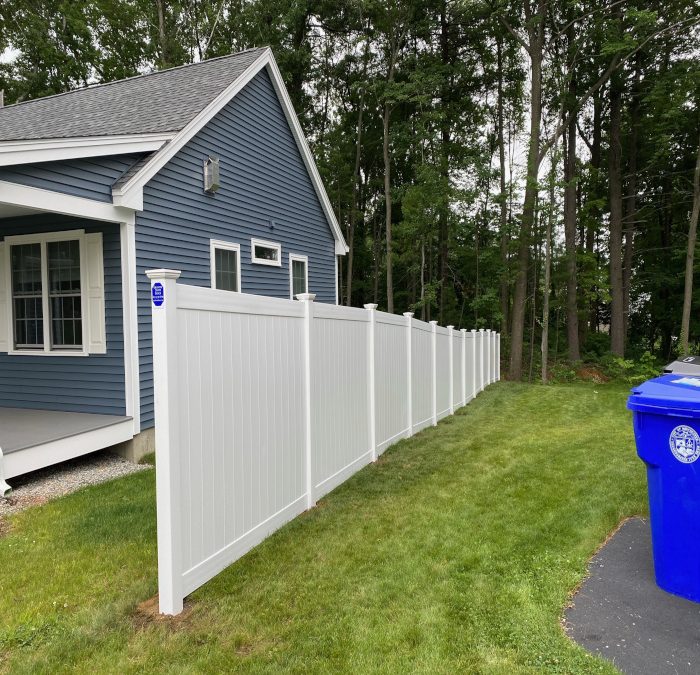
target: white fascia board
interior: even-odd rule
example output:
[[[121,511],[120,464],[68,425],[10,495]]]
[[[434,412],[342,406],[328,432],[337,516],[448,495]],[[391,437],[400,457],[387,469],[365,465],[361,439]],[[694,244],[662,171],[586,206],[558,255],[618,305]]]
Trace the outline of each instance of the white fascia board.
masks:
[[[124,223],[133,223],[135,218],[133,209],[43,189],[0,180],[0,203],[50,213],[56,213],[107,222]]]
[[[123,135],[71,138],[28,140],[0,142],[0,166],[11,166],[32,163],[55,161],[69,159],[156,151],[171,139],[174,134],[142,134],[140,135]]]
[[[349,249],[345,241],[309,147],[288,94],[281,75],[270,49],[268,48],[230,85],[208,106],[202,111],[167,144],[163,147],[128,181],[113,191],[113,200],[116,205],[121,205],[138,210],[143,210],[143,188],[188,141],[200,130],[244,88],[263,67],[267,69],[319,199],[335,239],[335,255],[345,255]]]

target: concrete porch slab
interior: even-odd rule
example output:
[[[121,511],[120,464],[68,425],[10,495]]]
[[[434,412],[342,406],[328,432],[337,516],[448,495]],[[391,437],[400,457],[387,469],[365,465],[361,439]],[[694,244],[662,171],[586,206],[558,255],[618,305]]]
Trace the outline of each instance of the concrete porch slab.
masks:
[[[0,447],[4,455],[89,432],[101,429],[130,420],[132,418],[122,416],[28,409],[0,407]]]

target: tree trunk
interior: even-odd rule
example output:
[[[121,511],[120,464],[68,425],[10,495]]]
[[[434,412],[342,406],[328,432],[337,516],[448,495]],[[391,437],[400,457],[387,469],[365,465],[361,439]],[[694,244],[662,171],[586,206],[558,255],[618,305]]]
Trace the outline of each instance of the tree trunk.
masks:
[[[580,361],[577,288],[576,195],[576,122],[574,116],[565,133],[565,144],[566,150],[564,156],[565,165],[564,174],[565,183],[564,192],[564,218],[567,282],[567,303],[566,301],[568,353],[571,361]]]
[[[519,380],[522,376],[523,342],[530,242],[532,234],[536,204],[540,146],[542,94],[542,75],[541,70],[543,54],[543,46],[540,38],[535,44],[530,43],[531,79],[530,116],[530,133],[527,164],[527,174],[517,260],[517,270],[511,316],[511,349],[509,375],[510,379]]]
[[[564,131],[564,221],[567,287],[566,303],[568,354],[570,361],[580,361],[578,306],[577,262],[577,244],[576,240],[577,230],[577,167],[576,160],[577,116],[576,112],[577,86],[575,59],[576,54],[575,33],[572,9],[570,9],[568,18],[570,23],[567,33],[567,60],[569,64],[569,80],[566,110],[569,116],[569,122]]]
[[[598,91],[593,98],[593,115],[590,165],[592,176],[591,192],[594,200],[598,198],[601,192],[600,183],[600,173],[602,158],[602,95]],[[593,265],[598,266],[598,261],[594,260],[596,252],[596,244],[598,225],[600,221],[600,209],[596,206],[591,208],[586,234],[586,250],[588,254],[587,265]],[[589,331],[598,332],[598,302],[597,295],[598,289],[595,284],[591,290],[591,299],[589,305]]]
[[[444,203],[440,203],[439,215],[439,322],[444,325],[444,316],[447,293],[448,275],[448,224],[449,196],[444,194]],[[445,190],[449,184],[449,165],[450,143],[451,138],[449,121],[449,107],[451,91],[446,81],[441,90],[441,122],[440,173]],[[449,26],[447,18],[447,1],[442,2],[440,17],[440,42],[441,62],[443,67],[446,71],[450,64]]]
[[[684,297],[681,330],[681,354],[685,356],[688,354],[688,349],[690,322],[690,317],[692,306],[693,276],[694,268],[694,256],[697,238],[697,227],[700,210],[700,142],[699,144],[693,186],[693,202],[690,221],[685,272]]]
[[[508,228],[508,210],[506,186],[506,166],[504,128],[503,75],[503,50],[502,39],[499,34],[497,41],[497,70],[498,74],[497,95],[497,130],[499,154],[500,182],[499,204],[500,208],[500,238],[501,274],[500,286],[501,330],[502,335],[506,335],[508,328],[509,306],[509,295],[510,297],[508,266],[508,249],[509,245]]]
[[[160,61],[159,65],[160,69],[164,69],[171,65],[169,62],[169,53],[166,26],[165,23],[165,13],[164,0],[155,0],[158,20],[158,33],[159,41]]]
[[[556,160],[553,158],[550,172],[549,183],[549,211],[546,225],[545,238],[545,257],[543,303],[542,316],[541,357],[541,376],[543,384],[548,381],[548,352],[549,330],[549,300],[551,280],[551,243],[555,209]]]
[[[392,240],[392,207],[391,184],[391,166],[389,150],[390,108],[389,103],[385,103],[383,118],[383,148],[384,170],[384,185],[385,205],[386,265],[387,309],[389,313],[394,313],[393,290],[393,263]]]
[[[634,249],[634,239],[636,226],[637,162],[640,115],[640,93],[639,89],[640,79],[640,60],[638,55],[636,60],[634,81],[630,111],[630,124],[631,130],[629,139],[628,156],[628,177],[625,201],[624,217],[625,221],[624,229],[625,243],[623,265],[623,301],[624,323],[624,336],[628,335],[630,304],[630,290]]]
[[[609,246],[611,306],[610,333],[612,354],[624,357],[625,338],[624,329],[624,311],[622,261],[622,193],[621,148],[621,113],[622,83],[619,75],[615,75],[611,81],[609,97],[610,134],[609,168],[610,227]]]
[[[364,88],[361,93],[359,107],[356,137],[356,147],[354,171],[353,176],[352,199],[348,230],[348,251],[346,275],[346,306],[352,306],[352,288],[354,253],[354,236],[357,218],[358,186],[360,178],[360,166],[362,141],[364,98]]]

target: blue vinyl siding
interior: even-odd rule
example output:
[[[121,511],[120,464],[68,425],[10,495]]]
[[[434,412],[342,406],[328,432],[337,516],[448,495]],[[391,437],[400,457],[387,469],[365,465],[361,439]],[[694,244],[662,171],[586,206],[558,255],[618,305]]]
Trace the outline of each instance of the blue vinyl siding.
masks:
[[[125,393],[120,241],[119,226],[72,218],[45,215],[0,220],[0,239],[10,235],[77,229],[83,229],[87,232],[102,232],[105,282],[105,301],[107,353],[103,355],[75,356],[32,356],[0,354],[0,406],[125,415]]]
[[[153,425],[151,318],[149,286],[144,270],[161,267],[180,269],[182,283],[210,286],[210,238],[239,243],[241,248],[242,292],[288,298],[290,291],[289,253],[309,256],[309,290],[316,293],[318,302],[335,303],[335,241],[267,71],[262,71],[148,183],[144,190],[144,210],[137,215],[136,230],[141,400],[141,423],[144,428]],[[251,264],[251,237],[280,243],[282,248],[282,267]],[[202,163],[210,154],[220,157],[221,188],[214,196],[203,192]]]
[[[138,154],[120,155],[37,163],[0,168],[0,180],[13,182],[28,186],[51,190],[80,197],[112,203],[112,184],[144,155]]]

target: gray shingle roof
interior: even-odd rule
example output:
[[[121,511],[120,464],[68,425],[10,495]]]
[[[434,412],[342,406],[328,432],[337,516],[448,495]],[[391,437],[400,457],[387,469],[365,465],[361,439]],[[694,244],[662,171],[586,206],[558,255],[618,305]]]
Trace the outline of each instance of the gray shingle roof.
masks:
[[[113,82],[24,102],[0,108],[0,142],[4,141],[175,132],[180,130],[213,100],[262,54],[265,48],[257,48],[231,55]]]

